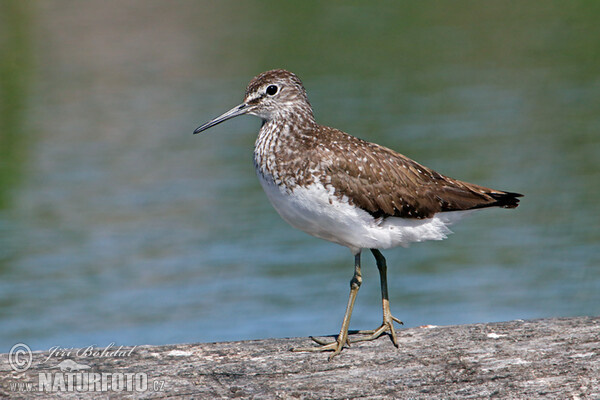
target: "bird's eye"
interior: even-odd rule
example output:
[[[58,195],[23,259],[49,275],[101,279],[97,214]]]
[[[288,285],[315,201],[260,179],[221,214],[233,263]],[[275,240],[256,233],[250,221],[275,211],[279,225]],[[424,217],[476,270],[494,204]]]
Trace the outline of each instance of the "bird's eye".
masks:
[[[278,87],[275,85],[269,85],[266,90],[266,93],[271,96],[275,95],[277,92],[278,91]]]

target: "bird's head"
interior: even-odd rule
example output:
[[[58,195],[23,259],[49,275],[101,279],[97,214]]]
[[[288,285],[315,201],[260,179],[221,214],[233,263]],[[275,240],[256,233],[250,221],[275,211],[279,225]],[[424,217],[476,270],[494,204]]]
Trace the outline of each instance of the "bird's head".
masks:
[[[237,106],[197,128],[194,133],[199,133],[229,119],[241,115],[248,114],[257,116],[266,121],[275,120],[285,118],[314,123],[314,116],[304,88],[299,78],[291,72],[281,69],[275,69],[260,74],[251,80],[247,87],[243,103]]]

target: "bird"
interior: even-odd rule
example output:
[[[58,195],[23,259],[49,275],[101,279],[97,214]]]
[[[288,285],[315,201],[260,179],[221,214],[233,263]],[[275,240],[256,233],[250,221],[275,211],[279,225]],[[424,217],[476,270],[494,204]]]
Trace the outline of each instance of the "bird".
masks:
[[[246,114],[259,117],[263,122],[254,145],[253,162],[260,183],[272,205],[281,217],[292,226],[316,237],[348,247],[354,257],[354,273],[350,281],[350,293],[340,332],[334,341],[328,342],[311,337],[319,346],[296,348],[292,351],[330,351],[329,361],[352,343],[376,339],[387,332],[395,348],[399,346],[394,323],[402,324],[401,320],[392,315],[389,302],[387,279],[387,264],[381,250],[429,240],[443,240],[451,232],[449,226],[467,214],[479,209],[492,207],[516,208],[523,194],[492,189],[445,176],[393,150],[317,123],[303,83],[295,74],[283,69],[274,69],[259,74],[250,81],[241,104],[198,127],[193,134],[202,132],[229,119]],[[358,331],[359,337],[349,339],[349,325],[356,297],[362,282],[361,267],[361,252],[368,249],[373,254],[379,272],[383,315],[382,325],[373,330]]]

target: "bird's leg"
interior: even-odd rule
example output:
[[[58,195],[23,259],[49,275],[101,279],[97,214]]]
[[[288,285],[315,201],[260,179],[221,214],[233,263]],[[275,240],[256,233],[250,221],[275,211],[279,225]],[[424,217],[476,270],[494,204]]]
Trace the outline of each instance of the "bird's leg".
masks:
[[[347,344],[350,345],[350,342],[348,338],[348,330],[352,312],[355,300],[362,281],[360,261],[360,252],[355,255],[355,269],[353,277],[350,282],[350,293],[348,302],[341,329],[336,341],[329,343],[324,343],[326,342],[310,337],[322,346],[318,347],[302,348],[295,348],[291,351],[334,351],[329,357],[330,360],[342,351],[343,346]]]
[[[382,297],[383,319],[382,325],[377,329],[370,331],[360,331],[357,333],[365,334],[369,334],[369,336],[352,340],[351,343],[371,340],[377,339],[383,332],[389,331],[394,345],[398,348],[397,336],[394,327],[394,321],[402,325],[402,321],[393,316],[390,310],[387,283],[387,267],[385,258],[379,250],[375,249],[371,249],[376,261],[380,276],[381,290]]]

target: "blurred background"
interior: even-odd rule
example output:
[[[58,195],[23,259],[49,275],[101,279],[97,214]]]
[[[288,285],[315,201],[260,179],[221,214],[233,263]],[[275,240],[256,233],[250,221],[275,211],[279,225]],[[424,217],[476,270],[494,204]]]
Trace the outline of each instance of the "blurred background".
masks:
[[[519,2],[439,1],[373,3],[366,1],[301,2],[257,1],[4,1],[0,2],[0,352],[7,352],[14,343],[23,342],[38,350],[59,346],[159,344],[334,334],[340,329],[354,263],[348,249],[309,236],[288,226],[271,207],[255,176],[251,152],[261,121],[251,117],[237,118],[196,137],[191,132],[200,124],[240,103],[248,80],[265,69],[285,68],[298,73],[305,85],[319,122],[392,148],[449,176],[526,195],[517,210],[487,210],[462,221],[446,241],[422,243],[386,251],[392,311],[410,327],[560,316],[598,315],[600,298],[600,2]],[[363,281],[350,328],[373,329],[381,323],[378,273],[370,253],[363,254]]]

